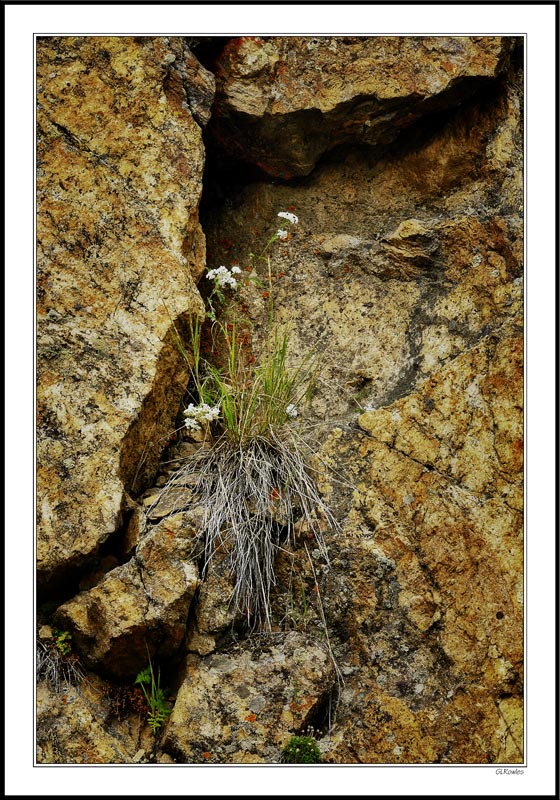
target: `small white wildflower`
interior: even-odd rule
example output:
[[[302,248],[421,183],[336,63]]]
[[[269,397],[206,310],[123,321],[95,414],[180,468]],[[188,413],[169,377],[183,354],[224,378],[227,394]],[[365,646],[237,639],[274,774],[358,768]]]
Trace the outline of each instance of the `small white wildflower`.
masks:
[[[289,404],[286,408],[286,413],[288,417],[294,418],[298,416],[298,412],[294,404]]]
[[[225,267],[221,266],[218,268],[208,270],[207,274],[207,278],[212,280],[216,279],[224,275],[229,271]]]
[[[219,418],[220,410],[219,405],[213,407],[205,403],[198,406],[190,403],[187,409],[183,411],[183,415],[187,418],[185,425],[190,428],[194,429],[201,422],[211,422]]]
[[[298,217],[294,214],[289,212],[285,212],[283,211],[278,213],[278,217],[282,218],[287,220],[294,225],[298,223]]]
[[[243,271],[237,266],[232,266],[231,271],[232,274],[239,274]]]
[[[188,430],[191,430],[196,431],[200,430],[200,427],[198,423],[195,419],[191,418],[187,418],[184,422],[184,428]]]
[[[237,280],[233,277],[232,273],[242,272],[239,267],[232,267],[231,273],[225,266],[221,266],[218,268],[208,270],[207,274],[207,278],[216,282],[221,287],[228,285],[233,288],[237,288]]]
[[[206,406],[201,412],[199,418],[205,420],[203,421],[211,422],[215,420],[219,417],[220,411],[219,406],[212,407]]]
[[[286,239],[288,235],[287,231],[283,230],[284,229],[279,229],[276,234],[279,239]]]

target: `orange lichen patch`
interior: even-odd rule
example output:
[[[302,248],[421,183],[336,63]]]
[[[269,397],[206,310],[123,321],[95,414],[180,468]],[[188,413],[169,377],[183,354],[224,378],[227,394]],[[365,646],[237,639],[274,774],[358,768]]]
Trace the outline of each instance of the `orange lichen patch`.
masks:
[[[253,713],[251,713],[245,717],[245,721],[252,723],[254,723],[256,720],[256,715]]]

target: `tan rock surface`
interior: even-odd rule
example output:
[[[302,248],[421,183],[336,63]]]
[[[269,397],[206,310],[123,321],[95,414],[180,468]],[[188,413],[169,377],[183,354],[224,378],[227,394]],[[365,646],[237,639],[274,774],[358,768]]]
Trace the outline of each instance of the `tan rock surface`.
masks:
[[[199,584],[198,568],[192,560],[195,548],[194,531],[182,513],[170,517],[145,534],[136,548],[136,553],[129,562],[111,570],[97,586],[81,593],[57,609],[56,620],[60,627],[71,630],[76,648],[88,666],[101,669],[119,677],[132,678],[147,662],[149,657],[169,657],[175,653],[184,639],[190,603]]]
[[[230,652],[212,655],[202,659],[189,655],[186,674],[165,732],[162,749],[172,754],[180,763],[265,763],[278,762],[283,748],[295,732],[309,724],[334,683],[334,669],[328,654],[319,644],[302,633],[292,632],[243,642]]]
[[[513,148],[506,159],[496,157],[495,138],[504,138],[521,146],[520,110],[510,83],[496,84],[493,98],[467,106],[418,146],[378,160],[368,150],[354,150],[338,163],[321,166],[301,185],[255,183],[240,192],[207,227],[209,266],[249,263],[249,253],[258,254],[278,224],[277,212],[292,208],[300,219],[285,241],[277,242],[271,250],[274,299],[277,319],[291,324],[294,355],[314,351],[321,356],[321,373],[312,406],[316,417],[333,420],[365,407],[386,405],[469,347],[504,319],[522,315],[522,191],[519,182],[520,150]],[[256,345],[268,328],[269,301],[253,288],[244,298]],[[260,265],[259,276],[267,289],[266,265]]]
[[[132,763],[138,750],[137,744],[140,733],[137,719],[119,720],[112,707],[108,693],[108,686],[94,676],[90,676],[78,686],[71,686],[61,695],[54,693],[46,681],[41,681],[37,687],[37,762],[41,764],[121,764]]]
[[[125,492],[138,491],[153,472],[176,411],[188,374],[170,334],[171,320],[201,308],[193,280],[203,268],[205,243],[197,217],[203,165],[202,131],[190,112],[180,74],[194,75],[193,58],[178,39],[113,37],[41,37],[37,49],[37,192],[38,275],[37,279],[38,447],[38,559],[40,580],[87,558],[120,524]],[[212,87],[212,77],[198,65],[198,117],[207,117]]]
[[[419,390],[387,407],[363,414],[358,423],[369,434],[358,441],[340,431],[327,444],[327,453],[351,465],[358,485],[348,517],[347,538],[340,544],[327,592],[329,618],[345,628],[354,653],[354,671],[340,713],[328,760],[412,762],[424,761],[471,762],[523,761],[523,604],[522,337],[505,331],[501,340],[491,336],[423,383]],[[357,731],[353,723],[357,697],[368,696],[373,718]]]
[[[352,141],[376,145],[394,140],[402,130],[427,112],[448,107],[476,89],[482,80],[495,77],[503,67],[512,41],[501,37],[281,37],[240,37],[229,41],[217,64],[217,93],[212,130],[222,146],[244,160],[256,164],[268,174],[284,178],[309,174],[322,154],[339,144]]]
[[[90,666],[124,677],[143,665],[146,639],[154,655],[182,657],[176,702],[154,757],[158,763],[277,763],[290,736],[314,725],[325,763],[521,763],[523,759],[523,272],[522,75],[514,41],[488,37],[390,40],[375,57],[381,40],[278,39],[233,39],[222,56],[214,134],[241,159],[256,159],[265,147],[264,172],[309,171],[326,148],[351,140],[353,148],[336,150],[304,180],[227,187],[224,205],[207,212],[208,266],[247,264],[278,224],[278,210],[296,211],[300,223],[270,250],[276,316],[292,325],[292,365],[314,350],[323,357],[312,409],[299,417],[317,453],[320,486],[342,526],[340,535],[324,530],[331,563],[321,558],[305,525],[296,526],[295,550],[278,555],[272,602],[275,626],[273,634],[249,636],[227,610],[232,578],[216,568],[198,590],[192,543],[201,523],[194,510],[176,515],[183,498],[155,507],[169,464],[131,517],[122,545],[128,563],[87,578],[84,591],[59,608],[59,619]],[[164,80],[166,102],[186,119],[187,133],[194,123],[182,104],[181,85],[193,63],[174,41],[148,39],[135,54],[166,53],[179,72]],[[108,438],[121,465],[120,482],[90,482],[115,495],[107,509],[120,508],[125,474],[133,477],[148,434],[137,422],[121,450]],[[226,311],[247,316],[256,357],[267,329],[270,297],[254,284]],[[122,367],[167,395],[176,363],[151,345],[159,369],[151,385],[145,343]],[[87,520],[90,545],[112,526],[93,517],[90,492],[79,511]],[[139,394],[120,392],[121,376],[106,370],[103,387],[110,402]],[[99,733],[106,759],[143,758],[125,746],[123,750]],[[162,395],[153,387],[143,407],[150,421],[161,411]],[[50,493],[64,491],[72,519],[77,514],[71,482],[61,489],[51,479]],[[170,222],[164,251],[178,258],[176,229]],[[156,455],[140,459],[138,481],[144,485]],[[151,278],[175,287],[165,260]],[[135,411],[126,422],[109,418],[121,442]],[[68,531],[59,552],[78,553]],[[194,287],[176,316],[198,303]],[[193,259],[188,274],[198,275],[203,262]],[[64,448],[51,430],[47,446]],[[41,760],[57,759],[42,745]],[[170,326],[158,316],[162,338]],[[78,746],[68,757],[82,764]],[[312,82],[322,74],[323,93]],[[78,724],[75,736],[90,741]]]
[[[325,760],[334,763],[520,763],[523,759],[523,265],[521,162],[522,132],[518,75],[512,71],[480,99],[468,101],[440,127],[424,130],[410,145],[386,154],[357,149],[316,168],[307,181],[288,185],[255,183],[235,196],[208,228],[209,266],[249,263],[248,252],[259,253],[281,210],[295,211],[300,221],[271,252],[276,315],[293,326],[293,363],[315,347],[324,357],[309,421],[337,425],[319,454],[336,474],[323,485],[344,526],[344,536],[329,540],[331,567],[319,580],[331,642],[345,678],[333,730],[320,740]],[[242,298],[252,323],[256,351],[266,328],[267,299],[254,294]],[[359,417],[360,434],[352,412],[372,408]]]
[[[223,559],[215,556],[202,580],[197,600],[195,615],[195,625],[189,636],[188,645],[189,650],[203,656],[207,655],[216,649],[216,641],[228,629],[232,629],[235,623],[240,623],[240,615],[233,607],[231,601],[234,589],[234,579],[227,569]]]

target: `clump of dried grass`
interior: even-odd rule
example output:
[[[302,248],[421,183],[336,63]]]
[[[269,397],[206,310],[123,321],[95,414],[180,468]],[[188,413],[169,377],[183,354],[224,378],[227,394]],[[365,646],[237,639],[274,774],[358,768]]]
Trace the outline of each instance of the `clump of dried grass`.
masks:
[[[54,692],[58,694],[67,692],[70,686],[75,686],[85,679],[84,673],[81,668],[78,658],[74,654],[62,654],[54,642],[44,642],[38,638],[36,645],[36,674],[37,680],[43,679],[47,681]]]
[[[252,627],[270,630],[272,623],[270,601],[271,588],[276,584],[274,564],[278,550],[295,543],[296,525],[304,523],[308,535],[314,536],[316,546],[328,564],[328,556],[323,533],[325,529],[338,530],[339,524],[319,493],[312,468],[307,463],[296,434],[288,429],[278,433],[272,427],[266,435],[248,437],[241,439],[223,435],[209,448],[202,448],[177,471],[164,490],[169,491],[184,484],[186,475],[192,474],[197,482],[189,484],[203,513],[203,576],[217,552],[225,554],[226,562],[234,577],[234,589],[231,601],[236,611],[244,615]]]

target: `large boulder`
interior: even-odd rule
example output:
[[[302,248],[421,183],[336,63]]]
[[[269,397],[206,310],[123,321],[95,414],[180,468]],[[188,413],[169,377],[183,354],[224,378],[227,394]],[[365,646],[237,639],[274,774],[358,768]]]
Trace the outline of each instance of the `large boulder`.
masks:
[[[57,609],[56,621],[60,628],[71,630],[73,642],[86,665],[120,678],[132,678],[148,663],[149,659],[170,657],[177,651],[185,636],[190,605],[199,583],[198,567],[193,559],[196,550],[195,531],[184,514],[176,514],[161,522],[145,534],[136,547],[135,554],[128,562],[109,571],[93,588],[83,591]]]
[[[139,492],[152,477],[184,391],[188,368],[175,345],[173,323],[201,309],[195,282],[204,266],[205,242],[198,218],[204,155],[200,123],[206,121],[213,93],[213,77],[199,65],[179,37],[40,37],[37,44],[37,254],[38,476],[37,503],[39,516],[37,552],[40,585],[85,561],[120,526],[127,495]]]
[[[478,89],[483,82],[498,75],[506,62],[512,39],[500,37],[241,37],[230,40],[216,63],[217,91],[211,130],[221,148],[244,161],[254,164],[271,176],[290,178],[309,174],[323,153],[340,144],[358,142],[375,145],[391,142],[414,121],[427,113],[453,106]]]
[[[192,655],[188,658],[185,679],[178,693],[176,702],[165,732],[161,748],[182,763],[268,763],[280,761],[283,748],[294,734],[307,728],[324,707],[335,681],[335,670],[328,651],[316,641],[302,633],[294,631],[286,634],[271,635],[243,642],[226,653],[215,654],[202,658]]]

